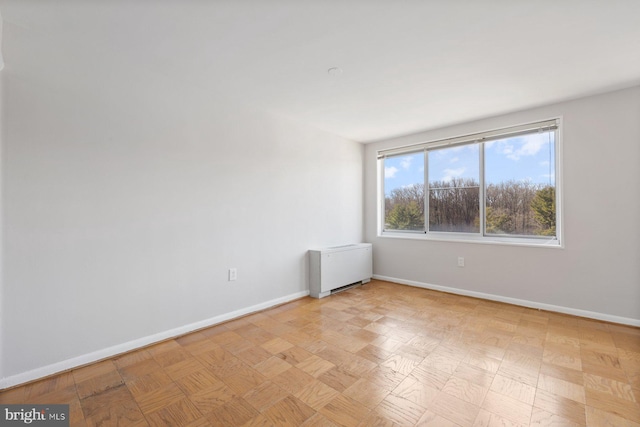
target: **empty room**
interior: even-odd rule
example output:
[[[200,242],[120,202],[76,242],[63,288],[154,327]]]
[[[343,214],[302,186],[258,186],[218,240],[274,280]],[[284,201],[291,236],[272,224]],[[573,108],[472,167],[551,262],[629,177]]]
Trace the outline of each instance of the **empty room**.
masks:
[[[640,2],[633,0],[330,1],[244,0],[79,1],[0,0],[0,425],[113,426],[591,426],[640,427]]]

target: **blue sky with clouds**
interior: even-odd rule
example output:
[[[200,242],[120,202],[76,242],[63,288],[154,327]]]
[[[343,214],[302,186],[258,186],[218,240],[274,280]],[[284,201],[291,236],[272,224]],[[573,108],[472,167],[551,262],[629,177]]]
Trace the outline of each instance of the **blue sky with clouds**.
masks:
[[[528,181],[538,184],[548,184],[555,185],[555,144],[553,132],[542,132],[533,134],[485,142],[485,171],[487,184],[509,180]],[[478,181],[479,173],[479,145],[473,144],[432,150],[429,153],[429,181],[448,181],[454,178],[473,178]],[[385,193],[388,194],[395,188],[423,182],[424,172],[424,153],[417,153],[395,156],[385,159]]]

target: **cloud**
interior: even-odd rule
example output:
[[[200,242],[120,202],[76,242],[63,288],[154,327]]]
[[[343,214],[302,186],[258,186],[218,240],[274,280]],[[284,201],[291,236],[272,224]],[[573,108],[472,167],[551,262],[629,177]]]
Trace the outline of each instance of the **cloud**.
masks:
[[[502,154],[503,154],[508,158],[515,160],[516,160],[520,157],[514,155],[514,149],[513,145],[505,143],[506,144],[501,144],[500,149]]]
[[[392,166],[390,167],[385,167],[384,174],[385,178],[394,178],[398,170],[396,167]]]
[[[465,171],[465,167],[460,167],[462,168],[450,169],[445,169],[444,171],[444,175],[442,179],[442,180],[446,182],[450,182],[452,179],[463,175]]]
[[[545,143],[545,141],[543,141],[539,138],[533,138],[529,137],[523,145],[514,153],[514,157],[518,158],[522,156],[531,156],[537,154]]]
[[[454,157],[448,161],[451,163],[455,163],[459,161],[460,160],[459,157]]]
[[[549,164],[551,163],[547,160],[544,160],[539,162],[539,166],[544,167],[551,165]]]
[[[484,144],[488,148],[495,148],[495,152],[502,154],[507,158],[512,160],[517,161],[522,157],[533,156],[539,153],[541,149],[548,147],[549,141],[549,136],[545,133],[538,134],[532,134],[521,137],[509,138],[501,140],[488,141]]]
[[[401,167],[404,169],[409,169],[411,165],[413,158],[413,156],[406,156],[408,157],[403,157],[400,163]]]

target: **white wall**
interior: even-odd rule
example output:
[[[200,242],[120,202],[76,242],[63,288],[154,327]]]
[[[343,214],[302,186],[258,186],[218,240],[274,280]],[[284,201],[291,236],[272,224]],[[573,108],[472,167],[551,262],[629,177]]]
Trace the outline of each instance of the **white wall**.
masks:
[[[3,231],[3,213],[2,202],[3,175],[2,171],[3,155],[2,151],[3,151],[2,141],[4,137],[4,116],[2,112],[3,104],[3,94],[4,80],[2,77],[2,73],[0,72],[0,243],[3,241],[2,237]],[[2,249],[4,245],[0,244],[0,346],[3,345],[4,326],[3,323],[3,288],[2,284],[3,268],[3,262]],[[0,14],[0,59],[0,71],[5,67],[4,66],[4,61],[2,57],[2,17]],[[2,378],[3,368],[4,363],[3,360],[4,353],[0,347],[0,378]]]
[[[308,293],[307,248],[362,241],[363,146],[285,119],[245,109],[219,98],[138,70],[115,66],[103,71],[55,62],[55,54],[40,62],[36,43],[25,42],[19,28],[10,29],[5,41],[6,66],[1,75],[3,85],[2,194],[3,213],[2,342],[1,386],[11,385],[95,359],[197,324]],[[227,268],[238,268],[238,281],[227,282]],[[11,42],[21,38],[20,51]]]
[[[640,324],[640,87],[628,89],[431,131],[367,145],[365,151],[365,240],[374,244],[374,275],[420,286],[441,286],[455,292],[472,294],[633,324]],[[544,119],[563,116],[562,128],[564,193],[564,249],[523,247],[385,238],[378,237],[376,221],[377,209],[376,150],[461,135]],[[457,268],[457,256],[465,256],[465,268]]]

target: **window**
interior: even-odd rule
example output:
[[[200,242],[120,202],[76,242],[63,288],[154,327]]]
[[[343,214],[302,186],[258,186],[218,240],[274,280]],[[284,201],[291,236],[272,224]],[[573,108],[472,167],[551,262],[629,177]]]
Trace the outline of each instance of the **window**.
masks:
[[[536,123],[445,140],[380,151],[377,156],[382,164],[381,193],[382,235],[425,235],[430,238],[479,240],[558,245],[558,195],[556,179],[558,145],[557,140],[558,120],[550,120]]]

